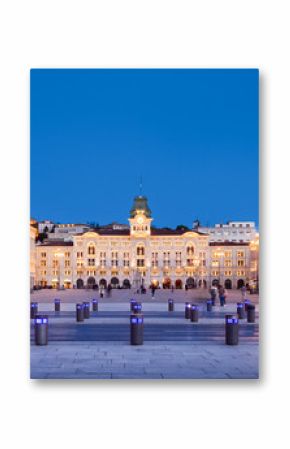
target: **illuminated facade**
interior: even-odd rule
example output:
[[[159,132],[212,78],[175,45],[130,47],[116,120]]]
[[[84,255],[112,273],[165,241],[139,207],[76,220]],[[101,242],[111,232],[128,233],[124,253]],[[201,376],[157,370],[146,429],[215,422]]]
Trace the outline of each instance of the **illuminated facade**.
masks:
[[[36,274],[36,248],[35,241],[38,233],[37,229],[37,225],[35,220],[31,220],[30,223],[30,289],[32,289],[35,284],[36,278],[35,280]]]
[[[214,282],[219,282],[227,288],[238,288],[257,277],[257,262],[255,273],[253,261],[257,256],[257,247],[246,241],[211,241],[210,234],[197,229],[191,231],[164,229],[159,229],[152,227],[152,218],[146,197],[140,195],[134,199],[133,207],[130,212],[129,227],[122,227],[95,229],[70,235],[70,239],[48,239],[35,247],[36,255],[36,284],[43,286],[74,288],[91,287],[107,287],[110,283],[112,287],[134,288],[154,286],[164,288],[182,288],[209,287]]]

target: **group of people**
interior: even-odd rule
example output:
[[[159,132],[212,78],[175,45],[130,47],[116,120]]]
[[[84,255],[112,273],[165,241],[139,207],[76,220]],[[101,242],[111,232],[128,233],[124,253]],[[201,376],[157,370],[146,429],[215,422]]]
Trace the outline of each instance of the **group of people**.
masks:
[[[227,292],[226,291],[224,287],[220,284],[216,285],[213,285],[210,290],[211,300],[212,300],[212,304],[215,305],[215,300],[216,302],[217,297],[219,297],[221,307],[222,305],[223,307],[226,303]]]

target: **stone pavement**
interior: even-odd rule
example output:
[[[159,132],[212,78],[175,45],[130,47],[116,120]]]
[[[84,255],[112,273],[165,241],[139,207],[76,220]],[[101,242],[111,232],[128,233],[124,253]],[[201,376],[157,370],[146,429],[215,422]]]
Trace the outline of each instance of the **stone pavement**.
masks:
[[[102,300],[98,291],[82,289],[69,289],[65,290],[47,289],[43,289],[38,291],[34,291],[31,295],[31,301],[36,301],[46,303],[53,302],[53,298],[60,298],[63,303],[75,303],[96,298],[102,303],[110,302],[119,303],[127,303],[132,298],[133,298],[141,302],[151,303],[162,302],[167,302],[168,298],[173,298],[175,302],[196,301],[203,301],[209,297],[208,289],[192,289],[187,291],[183,290],[174,290],[173,293],[167,289],[156,290],[154,299],[152,299],[151,292],[149,291],[145,294],[136,294],[133,289],[124,290],[120,289],[113,289],[110,297],[105,296]],[[227,290],[227,302],[237,302],[242,299],[240,290],[231,289],[233,290]],[[259,297],[256,295],[248,295],[249,299],[257,305]]]
[[[184,318],[184,303],[176,303],[174,312],[168,312],[165,302],[143,303],[144,319],[144,345],[135,347],[129,345],[129,302],[106,302],[99,304],[99,312],[91,313],[91,318],[83,323],[75,323],[75,303],[61,303],[61,313],[54,313],[53,303],[39,303],[40,312],[46,311],[49,316],[49,345],[40,347],[33,344],[33,324],[31,328],[31,378],[36,379],[227,379],[257,379],[259,375],[258,336],[258,324],[248,324],[244,320],[240,322],[240,345],[227,347],[224,343],[224,315],[236,311],[236,303],[227,304],[225,308],[215,307],[212,313],[206,312],[204,303],[200,305],[200,321],[194,324]]]
[[[52,343],[45,347],[31,346],[31,379],[38,379],[258,379],[258,344],[233,346],[204,344],[169,344],[152,343],[137,347],[123,344],[106,342],[92,342],[88,343],[72,342],[68,344]]]

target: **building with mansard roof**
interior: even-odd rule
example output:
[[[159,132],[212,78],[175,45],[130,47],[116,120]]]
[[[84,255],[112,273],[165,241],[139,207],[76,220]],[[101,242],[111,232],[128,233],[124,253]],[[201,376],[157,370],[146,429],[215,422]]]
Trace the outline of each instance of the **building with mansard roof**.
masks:
[[[230,239],[222,237],[215,239],[209,229],[198,227],[191,230],[160,228],[152,228],[152,214],[145,196],[140,195],[135,197],[128,221],[130,225],[106,226],[70,233],[70,238],[57,239],[57,235],[35,245],[35,267],[34,284],[41,286],[73,288],[94,287],[106,287],[110,284],[114,288],[134,288],[155,286],[156,287],[181,289],[185,288],[208,287],[214,283],[220,283],[228,289],[241,287],[258,277],[258,234],[251,229],[251,239]]]

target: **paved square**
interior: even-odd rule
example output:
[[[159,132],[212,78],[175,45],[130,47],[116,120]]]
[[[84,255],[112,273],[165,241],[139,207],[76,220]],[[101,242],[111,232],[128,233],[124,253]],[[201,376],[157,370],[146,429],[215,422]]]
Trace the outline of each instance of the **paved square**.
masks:
[[[91,312],[91,318],[81,323],[77,323],[75,317],[75,302],[64,301],[65,293],[70,301],[72,296],[64,292],[55,292],[40,292],[32,295],[32,300],[39,302],[39,311],[48,313],[49,319],[49,342],[47,346],[35,346],[33,324],[31,324],[31,379],[255,379],[259,378],[258,313],[255,325],[248,323],[244,320],[240,321],[239,346],[227,346],[224,342],[224,314],[236,312],[236,302],[230,302],[224,309],[217,305],[211,313],[206,311],[204,298],[186,298],[184,292],[180,297],[175,294],[175,312],[168,312],[167,307],[168,293],[163,292],[155,302],[138,295],[137,300],[142,302],[144,317],[144,346],[130,346],[129,315],[130,317],[128,291],[126,297],[106,299],[99,303],[99,312]],[[184,302],[189,299],[200,303],[200,316],[198,324],[184,319]],[[93,292],[77,292],[77,301],[90,300],[95,296]],[[53,299],[62,296],[61,313],[55,313]]]

